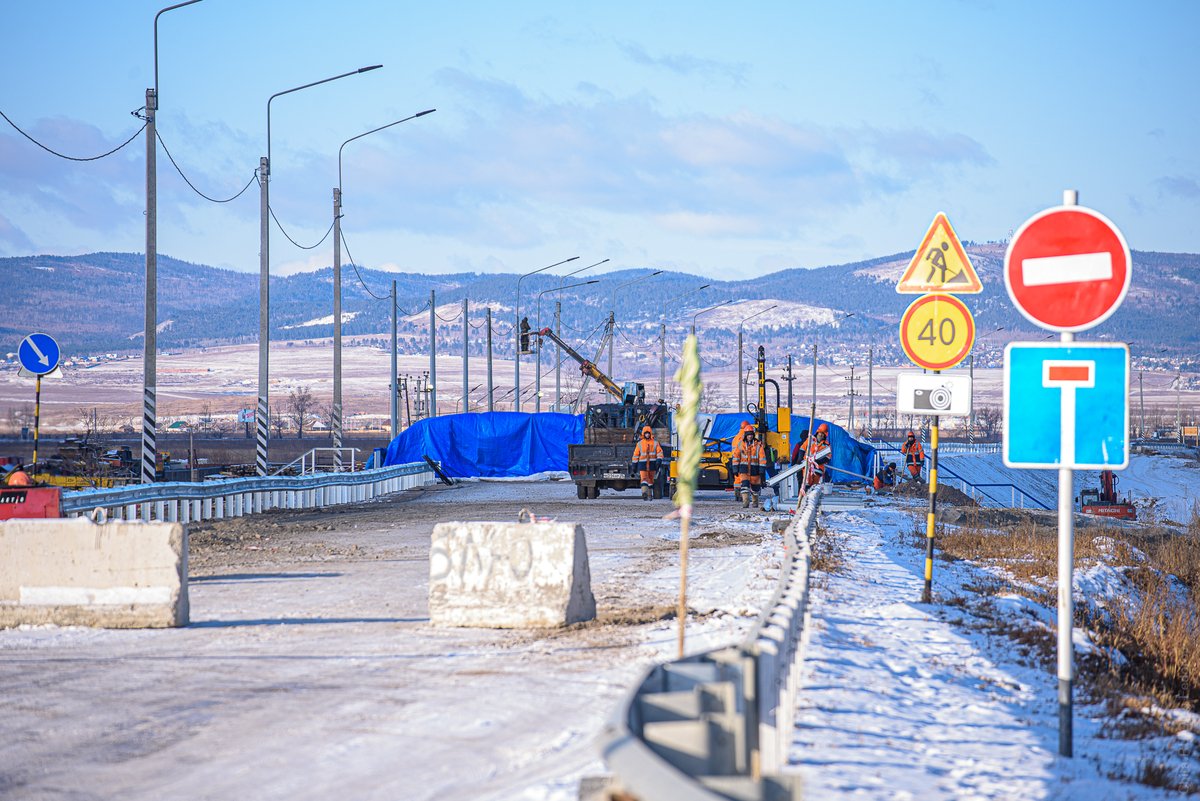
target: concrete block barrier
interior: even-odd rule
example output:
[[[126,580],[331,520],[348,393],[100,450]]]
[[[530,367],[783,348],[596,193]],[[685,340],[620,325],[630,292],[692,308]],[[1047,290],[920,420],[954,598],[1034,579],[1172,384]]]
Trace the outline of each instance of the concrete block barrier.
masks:
[[[112,628],[156,628],[188,625],[189,617],[187,585],[187,536],[185,527],[177,523],[113,522],[98,524],[85,518],[21,520],[0,523],[0,628],[29,624],[79,625]]]
[[[439,524],[433,530],[430,555],[429,611],[433,625],[496,628],[559,627],[595,618],[596,607],[590,584],[590,571],[583,527],[572,523],[455,522]]]

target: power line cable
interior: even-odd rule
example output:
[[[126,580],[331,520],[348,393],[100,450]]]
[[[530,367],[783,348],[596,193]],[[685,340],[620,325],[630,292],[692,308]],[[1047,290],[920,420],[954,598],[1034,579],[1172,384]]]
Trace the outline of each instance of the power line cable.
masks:
[[[269,213],[280,231],[293,245],[300,249],[307,250],[315,249],[321,245],[333,230],[333,222],[330,226],[320,240],[313,245],[309,246],[300,245],[295,239],[291,237],[283,227],[272,207],[268,206]]]
[[[208,201],[221,204],[230,202],[241,196],[250,186],[256,182],[258,178],[258,174],[257,170],[254,171],[251,178],[245,186],[237,193],[231,197],[226,199],[219,199],[211,197],[198,189],[184,173],[174,158],[161,136],[156,130],[156,138],[161,145],[169,160],[185,183],[197,194]]]
[[[375,294],[367,285],[363,279],[356,263],[353,257],[347,240],[346,240],[344,231],[341,232],[342,244],[345,246],[350,263],[360,284],[369,295],[376,300],[382,301],[390,299],[390,294],[387,296],[380,296]]]
[[[146,123],[120,145],[102,154],[88,157],[75,157],[58,152],[37,140],[14,123],[7,115],[0,111],[0,116],[21,135],[40,148],[53,155],[66,160],[78,162],[86,162],[98,160],[114,154],[129,144],[145,130]],[[131,112],[136,116],[137,112]]]

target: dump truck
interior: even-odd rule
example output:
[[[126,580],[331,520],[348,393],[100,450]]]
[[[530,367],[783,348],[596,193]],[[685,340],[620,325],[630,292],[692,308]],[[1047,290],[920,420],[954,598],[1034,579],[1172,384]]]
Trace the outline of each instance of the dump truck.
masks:
[[[580,499],[598,499],[601,489],[623,490],[640,488],[640,475],[631,460],[636,442],[645,426],[650,426],[664,456],[652,488],[654,499],[670,495],[670,473],[672,462],[672,413],[665,401],[646,403],[644,384],[633,382],[619,385],[597,367],[594,363],[580,355],[549,328],[535,332],[539,342],[548,338],[580,365],[580,373],[597,381],[615,399],[612,403],[589,404],[585,412],[584,441],[568,445],[568,468]]]

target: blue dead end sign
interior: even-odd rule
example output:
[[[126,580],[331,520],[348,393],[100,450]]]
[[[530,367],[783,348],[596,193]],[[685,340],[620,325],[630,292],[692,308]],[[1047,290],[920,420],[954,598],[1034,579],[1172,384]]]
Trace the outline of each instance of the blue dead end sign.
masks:
[[[61,353],[58,343],[49,335],[42,333],[32,333],[23,339],[18,348],[18,358],[22,367],[29,372],[40,376],[54,371],[58,366],[60,359]]]
[[[1129,456],[1129,350],[1123,343],[1011,343],[1006,348],[1004,366],[1003,460],[1008,467],[1053,469],[1064,468],[1091,470],[1125,469]]]

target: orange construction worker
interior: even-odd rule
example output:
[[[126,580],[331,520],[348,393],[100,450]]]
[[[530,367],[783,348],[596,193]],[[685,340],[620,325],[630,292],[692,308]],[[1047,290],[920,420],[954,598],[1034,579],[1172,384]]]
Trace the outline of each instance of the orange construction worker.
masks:
[[[6,478],[5,482],[6,486],[29,487],[34,485],[33,480],[25,470],[22,464],[18,463],[10,472]]]
[[[896,463],[887,463],[886,467],[880,469],[874,476],[873,485],[876,493],[894,487],[898,480],[896,468]]]
[[[831,460],[832,454],[828,439],[829,428],[827,423],[821,423],[817,427],[807,450],[809,462],[808,486],[830,480],[831,476],[827,475],[826,466]]]
[[[762,442],[758,440],[756,433],[752,427],[743,432],[741,441],[733,454],[732,465],[735,475],[735,500],[740,495],[743,506],[747,507],[752,503],[758,508],[760,490],[766,467],[766,454]]]
[[[910,474],[910,480],[920,481],[925,455],[922,445],[916,438],[914,431],[910,430],[907,434],[907,439],[900,449],[905,458],[905,465]]]
[[[643,499],[648,500],[653,498],[653,485],[663,457],[663,451],[660,445],[654,439],[652,428],[648,425],[643,427],[640,439],[635,446],[631,460],[639,471],[641,492]]]

